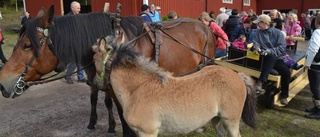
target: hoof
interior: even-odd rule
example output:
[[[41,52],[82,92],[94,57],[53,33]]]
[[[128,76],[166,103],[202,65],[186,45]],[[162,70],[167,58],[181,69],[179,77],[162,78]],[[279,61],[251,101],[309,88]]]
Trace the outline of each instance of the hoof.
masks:
[[[203,133],[204,128],[203,130],[203,128],[199,128],[195,131],[198,133]]]
[[[95,131],[95,129],[91,129],[87,128],[86,131],[87,133],[91,133]]]
[[[115,137],[117,135],[114,133],[107,133],[107,137]]]

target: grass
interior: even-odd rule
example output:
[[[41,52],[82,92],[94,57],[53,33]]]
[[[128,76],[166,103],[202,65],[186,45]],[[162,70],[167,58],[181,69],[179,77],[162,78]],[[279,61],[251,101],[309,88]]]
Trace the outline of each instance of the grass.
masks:
[[[2,47],[4,54],[7,59],[11,56],[12,50],[17,41],[18,37],[18,33],[15,32],[10,29],[13,28],[19,28],[20,26],[21,16],[23,12],[23,11],[21,8],[17,13],[14,8],[0,8],[1,14],[2,14],[2,18],[0,21],[0,26],[3,30],[3,34],[5,38],[6,43],[2,45]]]
[[[311,98],[312,94],[308,88],[304,88],[292,101],[290,101],[288,106],[284,107],[276,107],[273,109],[263,109],[263,107],[259,107],[259,110],[256,116],[257,118],[257,129],[254,130],[250,128],[242,123],[240,130],[242,136],[245,137],[315,137],[320,136],[320,121],[307,119],[302,116],[308,113],[304,113],[305,108],[310,107],[312,104]],[[20,26],[20,21],[22,13],[22,8],[17,12],[13,9],[8,8],[4,9],[0,8],[3,18],[0,22],[0,26],[4,29],[3,35],[4,34],[6,40],[6,44],[2,45],[5,55],[8,59],[12,52],[13,48],[17,41],[18,34],[11,30],[11,28]],[[204,133],[191,133],[187,135],[181,135],[178,137],[215,137],[214,129],[209,124],[204,127]]]

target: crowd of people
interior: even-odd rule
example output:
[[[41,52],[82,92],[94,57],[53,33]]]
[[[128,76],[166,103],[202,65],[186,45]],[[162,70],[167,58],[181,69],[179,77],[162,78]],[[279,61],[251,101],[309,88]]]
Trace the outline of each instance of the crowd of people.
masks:
[[[298,20],[298,16],[295,12],[281,13],[277,9],[272,10],[267,14],[256,15],[252,9],[240,12],[238,9],[228,9],[224,7],[220,7],[220,12],[216,17],[213,11],[208,13],[204,12],[200,14],[198,20],[204,23],[213,33],[217,37],[216,58],[227,55],[228,46],[242,50],[245,50],[248,43],[253,43],[261,49],[261,55],[264,55],[264,62],[262,63],[261,72],[257,84],[265,88],[270,71],[277,71],[280,76],[281,74],[280,91],[280,103],[284,105],[288,104],[287,98],[289,97],[289,86],[291,78],[290,68],[297,70],[301,69],[304,65],[308,72],[310,84],[310,88],[314,96],[313,96],[315,107],[305,110],[311,114],[306,115],[307,118],[320,119],[320,83],[320,61],[316,62],[314,58],[320,56],[319,49],[320,51],[320,12],[314,11],[311,13],[301,13],[301,20]],[[294,40],[294,37],[303,37],[307,40],[309,40],[309,48],[306,54],[307,56],[307,60],[306,64],[298,64],[290,58],[286,52],[286,49],[292,49],[296,50],[297,45],[297,41]],[[148,5],[144,4],[141,8],[142,12],[140,15],[146,22],[161,22],[161,16],[154,3]],[[171,19],[175,19],[178,17],[176,11],[170,11],[167,16]]]

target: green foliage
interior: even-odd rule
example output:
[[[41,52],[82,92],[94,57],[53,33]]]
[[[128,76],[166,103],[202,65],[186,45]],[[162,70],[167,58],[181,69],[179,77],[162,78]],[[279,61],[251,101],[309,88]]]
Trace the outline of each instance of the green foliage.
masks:
[[[162,19],[162,21],[168,21],[169,20],[168,16],[163,16]]]
[[[3,8],[11,7],[15,7],[17,2],[18,6],[19,7],[23,7],[23,0],[0,0],[0,7],[5,7]]]

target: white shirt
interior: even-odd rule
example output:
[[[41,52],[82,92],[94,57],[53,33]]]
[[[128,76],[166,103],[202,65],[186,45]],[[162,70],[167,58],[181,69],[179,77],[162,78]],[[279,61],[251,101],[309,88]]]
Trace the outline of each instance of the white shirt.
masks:
[[[316,65],[320,65],[320,62],[317,63],[313,61],[315,56],[317,53],[320,47],[320,28],[316,29],[312,34],[312,36],[309,42],[308,43],[308,49],[306,55],[306,59],[307,57],[306,61],[305,66],[309,66],[310,68],[311,64]]]

